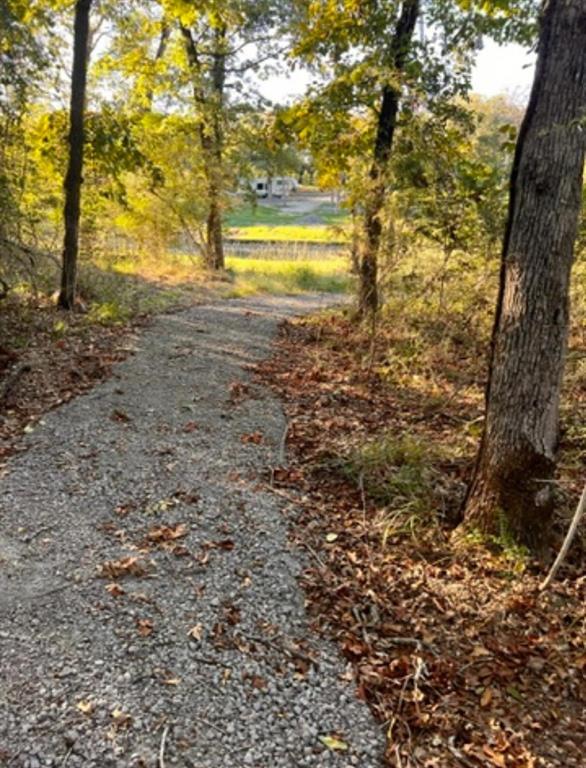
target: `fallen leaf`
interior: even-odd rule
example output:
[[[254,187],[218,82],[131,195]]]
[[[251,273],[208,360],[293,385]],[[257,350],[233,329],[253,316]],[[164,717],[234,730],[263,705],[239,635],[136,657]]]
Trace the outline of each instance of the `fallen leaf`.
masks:
[[[206,545],[212,548],[221,549],[226,551],[230,551],[234,549],[235,545],[234,541],[230,539],[225,539],[222,540],[210,542]]]
[[[131,418],[124,412],[116,408],[112,413],[110,418],[113,421],[121,423],[127,423],[131,421]]]
[[[183,426],[182,431],[185,433],[192,433],[198,429],[199,425],[194,421],[189,421]]]
[[[98,567],[100,577],[114,579],[129,576],[134,576],[138,577],[143,576],[146,572],[146,568],[144,564],[138,557],[132,556],[129,556],[116,560],[107,561]]]
[[[115,727],[118,729],[129,727],[132,721],[132,717],[118,708],[116,708],[111,712],[111,716],[114,722]]]
[[[201,624],[197,624],[189,630],[188,635],[194,639],[200,641],[202,637],[203,631],[203,627]]]
[[[250,683],[252,687],[258,690],[265,690],[268,686],[266,679],[258,675],[252,675],[250,678]]]
[[[109,584],[105,587],[112,597],[117,597],[121,596],[125,594],[125,590],[118,584],[114,582],[114,583]]]
[[[147,539],[152,542],[156,543],[172,541],[186,536],[188,532],[188,529],[186,525],[182,523],[178,523],[173,526],[166,526],[164,525],[153,528],[147,533]]]
[[[148,619],[137,619],[136,622],[139,635],[146,637],[151,635],[153,631],[154,625],[152,621]]]
[[[502,753],[494,751],[490,746],[486,745],[483,747],[483,751],[493,764],[499,768],[506,768],[506,758]]]
[[[331,735],[319,736],[320,741],[329,749],[336,751],[346,751],[349,749],[348,744],[344,741],[334,736]]]
[[[241,442],[245,444],[262,444],[264,441],[264,435],[259,431],[255,432],[241,435]]]
[[[82,700],[76,705],[77,709],[83,713],[83,714],[88,715],[92,713],[94,709],[95,705],[92,701],[84,701]]]

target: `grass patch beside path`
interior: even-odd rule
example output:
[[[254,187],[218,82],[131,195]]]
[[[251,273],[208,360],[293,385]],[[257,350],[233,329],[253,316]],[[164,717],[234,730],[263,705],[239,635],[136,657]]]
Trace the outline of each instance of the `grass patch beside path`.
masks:
[[[233,280],[232,288],[227,292],[229,296],[242,296],[265,292],[278,294],[283,293],[323,292],[342,293],[349,291],[352,286],[352,279],[348,272],[346,260],[340,257],[317,260],[279,260],[231,257],[227,258],[227,268]]]
[[[168,254],[163,256],[118,257],[95,264],[84,264],[80,277],[80,290],[90,313],[90,321],[108,324],[123,323],[138,315],[155,314],[172,308],[215,299],[237,297],[264,293],[281,294],[294,294],[306,292],[324,292],[341,293],[349,291],[353,284],[345,257],[331,256],[320,259],[299,259],[230,257],[226,258],[226,272],[215,276],[206,271],[199,261],[180,254]]]
[[[323,225],[284,224],[275,226],[259,225],[236,228],[229,231],[229,236],[234,239],[243,240],[256,240],[282,242],[312,242],[341,243],[347,240],[343,231]]]

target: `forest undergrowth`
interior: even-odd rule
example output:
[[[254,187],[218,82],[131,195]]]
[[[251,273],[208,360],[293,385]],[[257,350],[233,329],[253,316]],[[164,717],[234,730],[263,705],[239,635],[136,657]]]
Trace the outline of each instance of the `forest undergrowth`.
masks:
[[[558,579],[547,592],[538,591],[545,567],[509,541],[506,533],[489,541],[473,534],[454,536],[480,432],[490,310],[469,309],[473,296],[457,279],[447,282],[446,302],[440,311],[411,295],[409,315],[399,315],[392,295],[376,333],[354,326],[349,309],[284,324],[275,357],[260,367],[259,374],[286,402],[290,464],[272,471],[273,489],[301,511],[295,515],[294,539],[309,555],[303,580],[314,626],[337,643],[353,665],[358,695],[368,702],[387,733],[388,766],[531,768],[581,766],[586,735],[586,579],[584,575],[586,540],[577,541]],[[556,531],[561,540],[581,489],[586,436],[579,417],[586,401],[585,341],[582,321],[574,324],[565,392]],[[584,305],[578,296],[574,315],[579,319]]]

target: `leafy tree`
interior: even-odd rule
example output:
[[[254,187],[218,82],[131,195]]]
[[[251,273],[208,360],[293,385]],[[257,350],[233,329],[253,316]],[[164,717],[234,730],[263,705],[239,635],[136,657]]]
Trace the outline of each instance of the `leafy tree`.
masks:
[[[384,237],[385,204],[392,181],[391,161],[396,131],[404,122],[404,113],[434,111],[468,92],[473,55],[481,35],[488,32],[501,41],[530,39],[536,0],[503,0],[447,2],[443,0],[357,2],[353,0],[337,3],[322,0],[309,5],[299,3],[301,21],[295,24],[297,44],[294,53],[309,63],[326,83],[319,97],[335,114],[344,108],[372,121],[369,168],[363,181],[363,224],[359,298],[359,315],[374,313],[379,305],[377,282],[378,259],[382,244],[393,239]]]
[[[175,10],[183,38],[194,107],[198,122],[198,137],[202,154],[205,159],[204,166],[207,187],[206,264],[210,269],[221,269],[224,265],[222,224],[222,197],[226,176],[225,157],[226,129],[230,105],[228,95],[231,90],[245,93],[247,76],[273,57],[279,48],[275,35],[275,27],[279,25],[282,8],[279,4],[265,0],[258,2],[247,0],[223,0],[219,2],[204,3],[189,12],[180,4]],[[235,97],[230,104],[234,107]]]
[[[554,505],[553,480],[559,425],[559,401],[568,331],[570,273],[581,206],[586,95],[586,7],[581,0],[550,0],[543,14],[536,71],[529,104],[519,133],[510,184],[509,212],[503,247],[500,287],[492,343],[492,353],[487,391],[486,420],[474,475],[465,506],[466,523],[492,533],[502,527],[518,540],[536,548],[544,543]]]

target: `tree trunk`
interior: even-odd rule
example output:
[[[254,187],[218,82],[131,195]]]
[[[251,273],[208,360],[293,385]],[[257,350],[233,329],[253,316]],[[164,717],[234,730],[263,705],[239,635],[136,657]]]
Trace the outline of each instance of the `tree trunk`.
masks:
[[[171,34],[172,28],[164,19],[161,23],[161,31],[159,41],[155,55],[154,60],[155,65],[163,58],[166,52]],[[147,112],[151,112],[153,107],[154,95],[154,85],[152,81],[149,81],[144,100],[145,104],[145,108]]]
[[[569,283],[581,203],[585,143],[583,122],[586,115],[586,3],[582,0],[550,0],[543,15],[535,77],[527,111],[519,134],[511,177],[508,221],[504,240],[499,294],[492,343],[492,351],[487,392],[486,420],[473,479],[465,504],[464,524],[488,533],[508,535],[534,549],[542,549],[547,541],[553,508],[553,485],[559,425],[559,404],[569,324]]]
[[[206,231],[206,259],[208,268],[215,271],[223,269],[225,265],[223,247],[223,233],[221,208],[219,201],[219,191],[213,182],[208,187],[210,197]]]
[[[77,0],[75,8],[73,64],[70,109],[69,154],[68,166],[64,184],[65,195],[64,216],[65,230],[60,292],[58,302],[59,306],[65,309],[72,309],[75,305],[79,233],[80,207],[83,164],[85,100],[89,49],[89,19],[92,0]]]
[[[194,97],[196,108],[200,114],[199,138],[205,161],[205,174],[207,186],[208,208],[206,227],[205,260],[208,268],[215,271],[224,268],[222,211],[221,200],[223,165],[223,136],[222,123],[224,107],[224,94],[226,74],[226,66],[225,41],[226,31],[224,27],[217,28],[214,33],[214,51],[212,55],[211,80],[211,93],[208,97],[199,83],[204,73],[193,35],[189,29],[182,26],[181,30],[184,38],[187,57],[194,76]]]
[[[382,230],[381,215],[386,195],[386,178],[392,147],[400,99],[400,86],[388,85],[383,88],[381,107],[379,113],[373,159],[369,175],[370,183],[364,219],[364,240],[360,262],[358,316],[363,317],[374,314],[378,310],[379,301],[377,279],[378,259]],[[404,0],[401,11],[390,45],[389,64],[399,75],[404,69],[420,7],[419,0]]]

